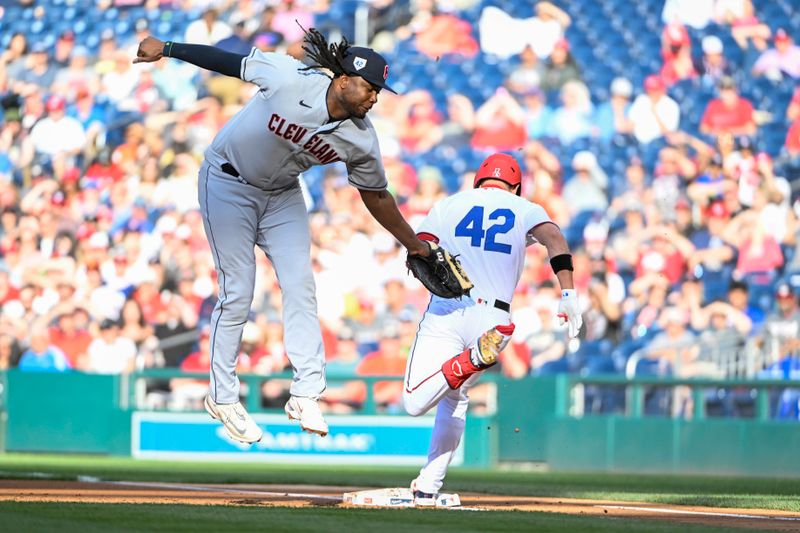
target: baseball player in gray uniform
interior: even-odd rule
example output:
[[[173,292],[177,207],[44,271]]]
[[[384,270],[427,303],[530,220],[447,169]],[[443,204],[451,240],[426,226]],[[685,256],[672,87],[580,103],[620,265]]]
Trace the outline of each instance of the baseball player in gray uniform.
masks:
[[[329,430],[317,403],[326,386],[323,347],[317,312],[314,281],[310,261],[310,235],[307,214],[297,176],[311,166],[343,161],[347,166],[350,183],[357,188],[368,211],[413,254],[428,255],[429,247],[416,236],[400,213],[393,197],[389,194],[375,130],[366,115],[377,100],[379,92],[386,88],[389,68],[383,57],[369,48],[349,46],[346,39],[332,45],[314,28],[306,33],[304,50],[313,63],[310,67],[284,54],[261,52],[254,48],[246,57],[209,46],[167,42],[149,36],[140,43],[134,63],[156,61],[164,57],[177,58],[200,67],[256,84],[260,90],[218,133],[205,154],[198,181],[200,207],[218,275],[219,298],[211,319],[211,378],[205,406],[211,416],[220,420],[232,438],[245,443],[257,442],[263,434],[239,401],[240,385],[235,371],[242,331],[252,304],[256,268],[253,248],[257,245],[272,261],[282,292],[285,347],[294,372],[286,414],[299,422],[303,430],[325,436]],[[330,70],[332,77],[318,68]]]

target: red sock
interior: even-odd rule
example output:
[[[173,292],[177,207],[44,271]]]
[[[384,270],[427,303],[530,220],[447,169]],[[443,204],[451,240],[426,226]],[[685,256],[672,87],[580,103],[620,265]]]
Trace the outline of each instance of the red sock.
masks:
[[[483,369],[473,364],[470,358],[471,349],[467,349],[457,356],[446,361],[442,366],[442,372],[449,387],[454,390],[459,388],[469,377]]]

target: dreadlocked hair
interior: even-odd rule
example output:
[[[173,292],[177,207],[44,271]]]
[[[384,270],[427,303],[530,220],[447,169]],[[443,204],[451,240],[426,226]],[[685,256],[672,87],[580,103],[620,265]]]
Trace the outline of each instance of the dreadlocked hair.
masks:
[[[307,30],[303,28],[305,35],[303,42],[306,43],[302,48],[313,62],[313,64],[301,70],[309,70],[315,68],[324,68],[330,70],[336,77],[347,74],[341,62],[350,46],[345,36],[339,43],[328,44],[327,40],[319,31],[314,28]]]

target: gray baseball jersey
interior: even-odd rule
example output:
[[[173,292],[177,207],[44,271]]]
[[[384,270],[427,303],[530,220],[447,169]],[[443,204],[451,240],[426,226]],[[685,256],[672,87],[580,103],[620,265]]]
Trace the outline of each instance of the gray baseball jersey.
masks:
[[[347,167],[350,182],[359,189],[384,190],[387,185],[375,130],[368,118],[330,121],[326,101],[330,78],[318,69],[304,70],[304,64],[287,55],[261,52],[254,48],[241,64],[241,78],[257,85],[260,90],[219,132],[204,156],[214,166],[219,167],[226,162],[232,165],[247,182],[266,191],[277,191],[296,186],[298,174],[315,165],[344,161]]]

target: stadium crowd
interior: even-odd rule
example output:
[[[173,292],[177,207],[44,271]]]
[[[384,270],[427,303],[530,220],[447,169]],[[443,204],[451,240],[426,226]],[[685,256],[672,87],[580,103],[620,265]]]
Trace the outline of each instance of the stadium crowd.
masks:
[[[524,167],[523,196],[542,205],[568,236],[575,258],[575,281],[585,308],[585,331],[572,343],[554,319],[558,295],[543,247],[533,246],[512,306],[517,329],[498,370],[509,377],[566,372],[725,377],[798,377],[800,370],[800,201],[800,51],[797,7],[782,27],[765,22],[751,0],[671,0],[641,3],[659,17],[658,59],[649,71],[599,81],[598,66],[584,60],[588,31],[574,16],[588,2],[540,2],[525,6],[463,0],[370,1],[369,44],[398,62],[389,72],[402,94],[382,93],[370,117],[378,131],[390,188],[413,227],[441,197],[472,184],[471,167],[492,151],[514,152]],[[149,34],[246,53],[251,47],[303,57],[301,26],[348,33],[353,26],[329,14],[348,2],[330,1],[116,2],[105,0],[86,8],[84,16],[126,25],[66,26],[48,43],[41,34],[67,15],[65,3],[45,2],[8,8],[2,13],[0,68],[0,368],[117,373],[159,366],[204,373],[208,368],[208,321],[216,299],[216,278],[196,199],[198,163],[215,132],[253,95],[255,87],[166,58],[151,65],[132,65],[137,42]],[[408,350],[429,295],[406,272],[400,247],[360,206],[341,166],[329,165],[302,175],[313,235],[312,256],[330,376],[403,374]],[[240,371],[269,375],[284,371],[280,295],[269,262],[259,252],[256,301],[242,340]],[[331,385],[324,398],[332,409],[344,412],[364,402],[365,385],[356,381]],[[161,387],[173,404],[195,406],[206,388],[203,380],[181,378]],[[770,90],[747,96],[741,87],[779,87],[792,97],[766,111]],[[380,383],[375,392],[379,405],[398,405],[400,383]],[[279,405],[286,386],[276,379],[263,384],[265,403]],[[499,65],[499,76],[481,76],[482,64]],[[462,68],[462,78],[435,73],[455,66]],[[704,93],[701,108],[683,106]],[[28,21],[21,31],[11,31],[16,19]],[[788,416],[798,417],[797,399]]]

